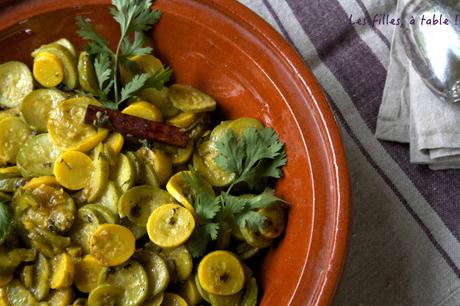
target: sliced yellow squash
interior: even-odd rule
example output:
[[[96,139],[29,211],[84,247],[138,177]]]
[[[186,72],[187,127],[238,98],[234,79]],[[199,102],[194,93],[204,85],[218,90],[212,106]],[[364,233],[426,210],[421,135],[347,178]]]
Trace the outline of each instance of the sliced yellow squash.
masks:
[[[22,102],[23,98],[33,91],[33,78],[30,69],[23,63],[16,61],[10,61],[0,65],[0,106],[10,108],[19,106]]]
[[[80,262],[76,263],[75,268],[75,285],[81,292],[88,293],[97,287],[99,278],[101,273],[106,268],[99,264],[99,263],[94,257],[90,255],[86,255]]]
[[[53,169],[55,161],[59,157],[59,152],[50,139],[48,133],[41,134],[30,137],[23,145],[18,152],[16,160],[17,160],[17,165],[21,172],[22,176],[26,177],[41,176],[48,176],[53,175]]]
[[[110,134],[105,141],[106,144],[113,153],[117,155],[118,154],[120,153],[122,149],[124,144],[124,140],[123,136],[119,133],[118,132],[114,132]]]
[[[166,292],[164,295],[164,296],[162,304],[164,306],[188,306],[187,302],[179,295],[178,294]]]
[[[178,114],[180,110],[174,107],[168,97],[168,89],[166,87],[160,90],[153,88],[148,88],[144,89],[141,93],[141,98],[153,104],[159,108],[164,118],[170,118]]]
[[[135,237],[129,229],[123,226],[116,224],[101,224],[92,235],[90,239],[90,253],[102,266],[116,266],[125,262],[133,255],[135,248]]]
[[[200,284],[204,290],[212,294],[228,296],[228,295],[232,295],[240,291],[243,287],[245,281],[245,277],[242,264],[240,262],[233,254],[227,251],[218,250],[207,254],[200,262],[198,268],[198,278]]]
[[[73,283],[75,270],[74,263],[72,257],[67,253],[61,253],[51,259],[51,264],[52,276],[50,282],[50,287],[53,289],[61,289],[69,286]]]
[[[193,232],[195,225],[195,219],[189,210],[177,204],[166,204],[155,209],[150,216],[147,223],[147,230],[150,240],[154,243],[163,248],[170,248],[179,246],[187,240]]]
[[[171,203],[173,199],[169,193],[159,188],[143,185],[132,188],[126,191],[120,198],[118,204],[118,208],[120,217],[128,217],[129,220],[139,226],[146,226],[148,218],[155,209],[163,205]]]
[[[84,190],[88,202],[93,202],[102,196],[103,192],[106,190],[109,178],[109,169],[108,154],[107,149],[103,143],[99,143],[95,148],[92,156],[92,160],[93,170],[90,177],[89,181]]]
[[[57,43],[52,43],[50,44],[41,46],[41,47],[33,52],[32,53],[34,60],[40,57],[43,52],[50,53],[54,55],[58,59],[61,64],[64,71],[63,83],[70,89],[75,89],[78,83],[78,78],[76,58],[72,54],[67,48]]]
[[[50,137],[54,144],[59,148],[70,150],[74,150],[86,152],[92,149],[106,138],[109,133],[107,129],[97,129],[93,126],[84,122],[87,107],[89,104],[96,105],[100,105],[99,101],[86,97],[78,97],[63,101],[55,109],[51,111],[47,126]]]
[[[179,84],[174,84],[169,87],[169,98],[173,106],[178,109],[184,112],[206,112],[215,110],[216,106],[216,102],[213,98],[201,91],[197,89],[190,86]]]
[[[50,52],[43,51],[38,53],[34,58],[33,71],[33,75],[36,80],[44,87],[49,88],[54,87],[61,83],[64,79],[64,68],[62,63],[58,57],[54,54]]]
[[[80,53],[78,64],[78,76],[80,85],[83,90],[97,96],[99,88],[97,78],[92,61],[91,60],[88,53],[84,51]]]
[[[143,101],[139,101],[133,103],[124,109],[123,109],[122,113],[142,118],[148,120],[159,122],[162,122],[163,120],[161,111],[154,105],[150,103]]]
[[[117,305],[118,298],[122,293],[121,288],[114,285],[108,284],[102,284],[97,287],[91,291],[88,297],[88,306],[113,306]]]
[[[77,52],[73,44],[66,38],[62,38],[54,42],[55,43],[60,45],[64,47],[69,51],[73,58],[76,58],[77,56]]]
[[[163,258],[167,264],[170,276],[170,277],[172,283],[177,283],[185,281],[191,274],[193,266],[193,262],[191,254],[185,246],[182,245],[174,248],[164,249],[158,254]]]
[[[10,117],[4,119],[0,121],[0,161],[5,162],[16,163],[16,158],[19,150],[24,143],[31,135],[31,131],[25,122],[21,118],[17,117]]]
[[[54,165],[53,172],[55,176],[57,181],[64,187],[71,190],[78,190],[83,188],[87,185],[90,180],[92,173],[94,169],[92,161],[87,155],[78,151],[67,151],[59,156]]]
[[[134,305],[141,305],[144,300],[146,299],[149,285],[148,278],[145,270],[141,264],[133,259],[131,259],[123,264],[116,267],[108,268],[105,274],[101,275],[99,282],[102,284],[109,284],[114,285],[121,289],[121,293],[118,298],[117,305],[125,306]]]
[[[185,128],[189,126],[194,123],[197,118],[197,114],[192,112],[182,112],[177,115],[167,120],[166,123],[167,123],[180,128]]]
[[[51,110],[57,107],[61,102],[65,100],[65,95],[61,92],[57,90],[53,89],[38,89],[33,91],[26,96],[24,98],[21,105],[20,110],[25,120],[30,126],[31,128],[40,132],[47,132],[47,125],[49,117]]]
[[[135,259],[139,261],[142,265],[146,271],[149,284],[149,287],[147,295],[147,299],[154,299],[164,291],[169,284],[170,278],[167,265],[163,258],[153,252],[144,250],[135,253]]]

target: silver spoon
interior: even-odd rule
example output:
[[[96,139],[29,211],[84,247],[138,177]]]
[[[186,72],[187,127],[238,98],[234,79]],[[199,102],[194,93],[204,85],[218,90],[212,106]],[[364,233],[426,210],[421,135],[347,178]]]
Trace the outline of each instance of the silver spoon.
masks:
[[[415,69],[422,78],[427,86],[438,96],[442,99],[451,102],[460,102],[460,2],[457,0],[412,0],[404,8],[402,14],[402,19],[404,23],[402,39],[407,55]],[[409,23],[412,19],[414,24]]]

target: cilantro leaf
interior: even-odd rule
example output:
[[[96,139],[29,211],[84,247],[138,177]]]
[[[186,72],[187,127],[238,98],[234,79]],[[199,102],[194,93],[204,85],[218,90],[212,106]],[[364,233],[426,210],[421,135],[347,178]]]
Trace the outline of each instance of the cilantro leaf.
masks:
[[[239,140],[235,134],[229,129],[223,136],[221,140],[215,144],[216,148],[219,153],[216,157],[215,160],[218,166],[224,170],[235,173],[239,177],[243,173],[244,167],[243,163],[245,159],[245,143]]]
[[[276,204],[285,203],[285,201],[274,195],[274,190],[269,188],[266,188],[263,192],[258,195],[248,198],[248,206],[252,209],[256,209],[267,208],[271,206]]]
[[[227,130],[221,139],[214,144],[219,153],[214,160],[218,166],[224,170],[234,173],[236,178],[226,191],[222,191],[218,196],[206,192],[203,187],[203,178],[192,168],[192,175],[186,175],[185,179],[195,194],[194,199],[195,210],[205,224],[196,229],[196,237],[189,240],[194,256],[199,256],[205,252],[207,245],[212,239],[210,235],[210,228],[201,228],[205,226],[218,225],[217,234],[222,234],[229,225],[234,222],[241,228],[247,228],[255,232],[266,226],[269,221],[259,210],[283,203],[284,201],[275,196],[273,189],[267,188],[259,194],[240,196],[231,195],[232,188],[236,183],[245,182],[251,189],[263,187],[264,178],[271,177],[278,177],[282,175],[281,169],[286,163],[286,154],[283,144],[274,130],[269,128],[256,129],[248,128],[242,136],[236,135],[231,129]]]
[[[258,195],[247,196],[245,197],[229,195],[228,193],[221,193],[224,200],[222,211],[229,216],[234,216],[235,220],[240,227],[244,227],[249,226],[250,229],[255,230],[263,226],[267,219],[265,216],[257,212],[258,209],[267,208],[273,205],[278,205],[285,202],[274,195],[274,190],[268,188]]]
[[[203,191],[204,180],[202,176],[192,167],[191,167],[189,173],[185,172],[182,173],[183,178],[186,183],[190,186],[192,191],[195,193],[194,196],[198,193],[202,191]]]
[[[220,210],[220,198],[215,196],[204,187],[204,180],[198,172],[192,168],[190,173],[182,173],[184,179],[190,187],[193,193],[194,202],[194,206],[196,214],[205,222],[209,222],[217,215]]]
[[[130,26],[130,31],[136,32],[144,32],[150,30],[152,26],[160,20],[161,16],[161,12],[157,10],[150,10],[152,5],[152,1],[137,1],[139,4],[137,11],[134,13],[134,17]]]
[[[193,258],[197,258],[202,256],[206,251],[208,243],[212,240],[216,240],[218,236],[219,226],[217,223],[210,223],[198,226],[197,226],[189,239],[187,243],[187,247],[191,254]]]
[[[212,240],[216,240],[218,236],[219,226],[218,224],[214,223],[209,223],[203,226],[206,228],[207,234],[208,232],[211,239]]]
[[[115,53],[110,49],[108,41],[100,36],[91,23],[81,17],[77,17],[78,34],[88,42],[87,47],[88,51],[95,59],[94,64],[99,86],[99,97],[105,107],[113,109],[118,109],[120,104],[132,97],[143,88],[147,86],[162,89],[164,85],[170,78],[172,71],[168,68],[149,75],[139,73],[138,65],[129,59],[135,56],[140,56],[150,54],[153,49],[148,46],[144,46],[146,41],[144,32],[150,30],[159,20],[161,16],[161,11],[151,9],[153,0],[112,0],[112,7],[109,9],[113,17],[118,23],[120,27],[121,34]],[[134,75],[130,82],[123,87],[119,84],[118,75],[119,64],[129,69]]]
[[[216,216],[220,209],[219,197],[216,197],[211,194],[207,192],[202,191],[197,194],[194,204],[196,214],[202,219],[208,221],[212,220]]]
[[[108,55],[104,53],[101,53],[96,56],[94,63],[94,66],[98,82],[99,88],[101,90],[106,94],[108,94],[110,90],[111,86],[112,83],[109,81],[112,77],[111,60]],[[108,80],[110,83],[106,84]]]
[[[234,185],[240,182],[246,182],[250,189],[260,189],[264,182],[264,179],[269,177],[278,178],[282,175],[281,169],[286,163],[286,155],[283,143],[279,140],[279,136],[273,129],[269,128],[255,129],[257,128],[248,128],[240,138],[229,128],[222,138],[215,145],[219,153],[215,158],[215,162],[219,167],[228,172],[235,173],[236,177],[229,189]]]
[[[76,16],[76,22],[79,29],[77,32],[81,38],[91,42],[87,44],[87,51],[91,54],[95,55],[101,53],[113,55],[113,51],[110,48],[106,39],[103,38],[99,35],[90,22],[86,21],[82,16]]]
[[[128,99],[140,90],[145,84],[145,83],[149,77],[149,75],[144,73],[143,74],[139,74],[134,76],[132,80],[124,86],[121,92],[121,99],[117,104],[121,103]]]
[[[249,210],[244,213],[236,216],[235,220],[240,228],[248,227],[253,231],[257,232],[260,227],[266,222],[267,218],[263,215],[255,211]]]
[[[160,69],[158,70],[149,77],[145,84],[146,87],[151,88],[155,88],[159,90],[160,90],[166,85],[163,85],[169,81],[173,71],[172,70],[171,68],[167,67],[168,68]]]
[[[141,32],[135,32],[134,39],[131,43],[131,39],[126,39],[122,41],[121,47],[121,54],[123,54],[124,58],[128,58],[138,54],[138,56],[143,55],[149,54],[152,52],[153,48],[144,46],[145,42],[145,35]]]
[[[0,245],[4,240],[9,231],[12,219],[8,206],[4,203],[0,201]]]
[[[122,34],[129,32],[142,32],[150,30],[151,26],[157,23],[161,16],[161,12],[154,10],[150,10],[152,4],[152,0],[112,0],[112,4],[113,6],[110,11],[114,19],[119,23]]]
[[[222,214],[224,218],[228,216],[232,216],[233,215],[242,213],[246,208],[248,204],[248,199],[240,196],[234,196],[224,192],[224,193],[221,194],[223,200],[222,201],[223,205],[222,206]]]

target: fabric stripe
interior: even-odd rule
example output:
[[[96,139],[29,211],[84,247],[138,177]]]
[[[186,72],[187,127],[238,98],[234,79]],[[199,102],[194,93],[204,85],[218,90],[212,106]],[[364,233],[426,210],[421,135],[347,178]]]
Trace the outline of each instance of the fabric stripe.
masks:
[[[262,1],[255,1],[249,0],[251,1],[240,0],[242,3],[255,12],[266,21],[269,23],[280,33],[284,30],[277,26],[278,22],[273,18],[279,18],[275,15],[277,14],[272,14],[267,7]]]
[[[338,2],[334,1],[310,0],[304,3],[292,0],[287,0],[289,6],[318,52],[319,57],[341,83],[351,97],[364,118],[368,118],[368,127],[375,131],[380,99],[382,95],[386,76],[386,70],[370,49],[360,38],[349,22],[347,15]]]
[[[350,127],[340,111],[334,103],[330,103],[337,117],[351,138],[355,143],[358,147],[360,151],[365,157],[375,171],[381,176],[384,181],[391,189],[396,196],[416,222],[426,234],[428,238],[436,249],[445,259],[447,263],[452,269],[456,275],[460,278],[460,270],[453,261],[447,252],[442,248],[438,242],[434,237],[430,230],[427,226],[415,212],[409,203],[406,199],[401,193],[391,180],[372,158],[363,146]],[[334,101],[330,98],[329,96],[329,101]]]
[[[280,19],[269,2],[267,0],[263,0],[263,2],[278,26],[278,27],[280,30],[280,32],[287,41],[298,51],[294,43],[289,35],[286,31],[284,27],[283,27]]]
[[[366,26],[355,24],[351,25],[350,21],[351,22],[356,22],[357,19],[363,19],[366,17],[362,9],[356,1],[342,0],[337,0],[346,14],[348,19],[347,23],[353,27],[361,40],[367,45],[372,52],[379,60],[383,67],[388,67],[390,61],[389,52],[389,48],[378,34],[382,32],[375,32],[379,30],[378,29],[369,25],[364,25]],[[379,17],[384,14],[378,14]]]
[[[349,2],[355,1],[359,1],[362,3],[369,13],[372,16],[376,14],[388,14],[392,17],[399,18],[399,14],[397,10],[397,4],[398,0],[350,0]],[[390,27],[386,25],[377,24],[376,27],[385,37],[391,43],[393,37],[394,31],[394,27]]]
[[[366,124],[371,130],[375,131],[376,120],[385,82],[386,71],[379,61],[350,25],[346,14],[336,1],[328,1],[312,0],[302,5],[295,1],[287,0],[293,12],[301,24],[303,29],[317,50],[319,57],[340,82],[352,100]],[[456,238],[460,240],[460,227],[458,223],[460,219],[460,212],[458,200],[460,193],[455,186],[460,186],[460,178],[453,170],[443,171],[433,171],[424,166],[410,164],[408,148],[395,143],[384,142],[383,146],[397,162],[413,182],[418,189],[452,232]],[[331,18],[331,11],[335,17],[333,24],[325,21]],[[346,33],[347,37],[342,39],[337,33]],[[354,63],[348,66],[347,63]]]
[[[342,125],[342,138],[347,151],[350,173],[352,178],[353,206],[352,234],[349,252],[349,259],[344,272],[344,276],[333,305],[341,306],[346,305],[368,305],[377,306],[400,305],[438,305],[440,301],[445,301],[448,296],[453,297],[442,306],[460,306],[460,294],[452,294],[460,285],[460,278],[456,275],[443,257],[413,219],[405,207],[379,174],[375,171]],[[431,289],[431,284],[436,284],[436,290]]]
[[[341,85],[324,65],[320,63],[318,56],[308,37],[303,33],[299,33],[300,24],[296,24],[292,19],[290,8],[282,2],[270,2],[277,12],[282,15],[281,20],[289,20],[290,25],[286,29],[290,36],[295,38],[294,42],[303,56],[308,59],[309,63],[313,63],[312,67],[315,74],[323,84],[326,90],[334,97],[335,101],[340,101],[337,105],[340,109],[341,113],[346,116],[345,120],[350,123],[357,136],[358,140],[365,146],[365,150],[370,153],[374,160],[378,160],[378,164],[383,165],[382,171],[394,182],[396,187],[405,197],[419,217],[422,219],[438,242],[448,252],[450,257],[455,259],[456,267],[460,266],[460,254],[454,250],[459,250],[460,245],[445,226],[436,213],[432,211],[430,207],[412,184],[405,174],[389,156],[375,137],[367,128],[365,123],[354,107],[350,98],[345,92]]]
[[[377,27],[373,26],[371,28],[380,38],[388,48],[388,50],[391,46],[391,44],[390,42]],[[361,0],[355,0],[358,5],[359,5],[366,17],[367,18],[370,20],[372,20],[371,14],[370,14],[368,10],[364,4]]]

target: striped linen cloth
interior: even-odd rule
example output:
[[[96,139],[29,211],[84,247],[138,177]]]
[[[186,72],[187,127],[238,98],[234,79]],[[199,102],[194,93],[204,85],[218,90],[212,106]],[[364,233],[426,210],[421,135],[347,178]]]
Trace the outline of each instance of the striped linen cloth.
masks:
[[[425,166],[410,164],[408,144],[378,141],[375,136],[376,123],[385,83],[393,33],[399,28],[386,23],[387,17],[398,17],[396,12],[397,0],[239,0],[278,30],[304,59],[319,81],[330,99],[330,103],[341,129],[346,149],[352,184],[352,233],[348,259],[334,305],[445,305],[460,306],[460,170],[432,171]],[[374,18],[379,13],[384,21],[375,26],[351,24],[350,19]]]

